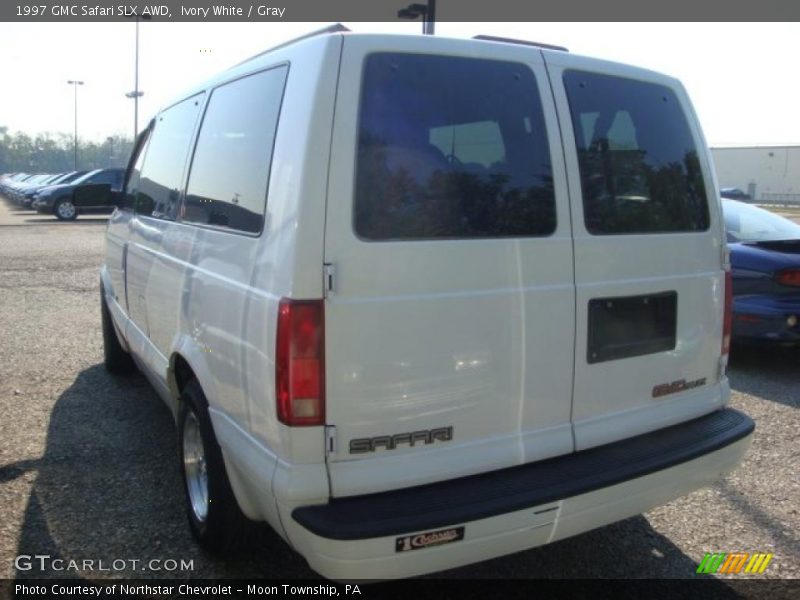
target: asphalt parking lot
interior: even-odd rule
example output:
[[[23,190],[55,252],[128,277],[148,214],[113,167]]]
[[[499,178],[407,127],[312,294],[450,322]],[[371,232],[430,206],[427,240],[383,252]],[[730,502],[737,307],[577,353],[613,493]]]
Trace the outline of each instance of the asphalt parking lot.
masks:
[[[263,529],[240,555],[223,561],[210,558],[195,547],[185,520],[171,415],[141,376],[111,377],[102,366],[98,271],[103,258],[105,218],[80,218],[71,224],[17,209],[0,198],[0,507],[0,577],[233,577],[314,578],[318,576],[280,538]],[[729,373],[733,391],[732,405],[751,415],[757,422],[754,444],[744,464],[721,483],[644,514],[555,544],[437,575],[452,578],[692,578],[705,552],[762,552],[775,554],[762,578],[800,579],[800,351],[735,349]],[[126,561],[123,568],[102,572],[67,572],[35,565],[29,571],[15,557],[38,554],[69,560]],[[191,561],[191,568],[176,571],[141,569],[150,559]]]

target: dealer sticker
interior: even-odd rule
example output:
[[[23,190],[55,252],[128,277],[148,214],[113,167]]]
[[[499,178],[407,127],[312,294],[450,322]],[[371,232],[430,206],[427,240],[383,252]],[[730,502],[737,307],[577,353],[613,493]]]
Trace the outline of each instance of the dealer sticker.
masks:
[[[425,548],[463,540],[465,528],[463,527],[452,528],[422,533],[396,538],[396,552],[403,552]]]

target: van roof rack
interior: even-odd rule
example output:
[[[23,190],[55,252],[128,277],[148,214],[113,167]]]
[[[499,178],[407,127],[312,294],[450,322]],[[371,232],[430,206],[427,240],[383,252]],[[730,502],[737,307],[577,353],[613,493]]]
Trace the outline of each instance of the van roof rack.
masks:
[[[558,51],[569,52],[566,47],[542,43],[516,39],[485,35],[476,35],[471,39],[498,42],[524,45]]]
[[[337,23],[327,27],[313,31],[293,39],[287,41],[256,54],[233,66],[237,67],[261,56],[278,49],[315,36],[346,32],[352,31],[341,23]]]

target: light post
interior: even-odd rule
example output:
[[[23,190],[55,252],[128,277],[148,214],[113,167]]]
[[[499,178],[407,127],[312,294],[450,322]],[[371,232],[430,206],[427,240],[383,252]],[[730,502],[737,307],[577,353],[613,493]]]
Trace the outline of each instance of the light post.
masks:
[[[72,80],[68,80],[67,83],[73,86],[74,92],[74,170],[77,171],[78,136],[77,131],[77,87],[80,85],[84,85],[84,81]]]
[[[427,0],[427,4],[414,3],[405,8],[398,11],[398,17],[401,18],[414,20],[421,16],[423,20],[423,35],[434,35],[436,0]]]
[[[126,97],[134,99],[134,134],[133,139],[135,140],[138,134],[138,99],[145,93],[139,90],[139,23],[140,19],[150,20],[150,15],[127,15],[131,18],[135,18],[135,81],[134,90],[125,94]]]

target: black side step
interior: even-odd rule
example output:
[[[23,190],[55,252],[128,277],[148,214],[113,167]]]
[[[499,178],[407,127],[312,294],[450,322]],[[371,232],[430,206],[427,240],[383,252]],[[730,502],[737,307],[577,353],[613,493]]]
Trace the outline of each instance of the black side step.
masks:
[[[328,504],[296,508],[292,514],[294,520],[313,533],[328,539],[351,540],[381,537],[454,525],[511,512],[578,495],[650,474],[711,453],[746,437],[753,432],[755,424],[748,416],[734,409],[722,409],[697,419],[625,440],[575,453],[507,469],[405,489],[366,495],[332,499]]]

